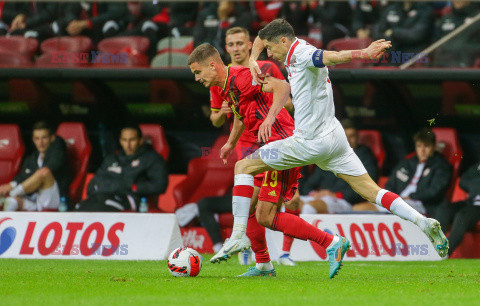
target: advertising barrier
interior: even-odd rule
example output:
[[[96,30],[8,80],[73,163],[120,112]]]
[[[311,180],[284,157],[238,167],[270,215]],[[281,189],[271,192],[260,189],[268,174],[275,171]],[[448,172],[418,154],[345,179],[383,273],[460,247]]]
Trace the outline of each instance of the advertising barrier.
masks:
[[[161,260],[166,259],[171,251],[183,245],[177,220],[174,214],[106,213],[55,213],[43,212],[39,213],[17,212],[8,213],[0,211],[0,258],[61,259],[92,259],[115,260]]]

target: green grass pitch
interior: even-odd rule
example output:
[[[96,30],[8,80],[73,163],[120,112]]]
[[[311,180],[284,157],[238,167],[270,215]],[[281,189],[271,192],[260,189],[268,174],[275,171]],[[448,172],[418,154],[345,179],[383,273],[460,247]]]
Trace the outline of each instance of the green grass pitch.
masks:
[[[0,259],[0,305],[13,304],[91,304],[118,305],[129,304],[184,305],[188,304],[197,305],[293,305],[298,302],[316,305],[335,305],[342,303],[358,305],[377,304],[390,305],[401,304],[422,305],[440,304],[461,305],[478,305],[480,282],[480,260],[448,260],[437,262],[346,262],[337,277],[332,280],[328,278],[328,264],[324,262],[300,262],[297,267],[276,266],[277,278],[235,278],[246,270],[246,266],[239,266],[237,258],[221,264],[212,264],[207,261],[208,255],[199,276],[192,278],[175,278],[170,275],[165,261],[32,260]]]

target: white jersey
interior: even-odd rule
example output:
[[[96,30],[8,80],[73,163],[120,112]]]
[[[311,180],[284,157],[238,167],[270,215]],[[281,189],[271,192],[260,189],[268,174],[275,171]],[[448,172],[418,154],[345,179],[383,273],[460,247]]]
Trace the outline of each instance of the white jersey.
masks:
[[[328,76],[328,69],[323,64],[323,50],[318,49],[301,39],[297,38],[291,46],[284,64],[287,70],[293,98],[295,125],[294,134],[305,139],[312,139],[325,136],[335,128],[336,122],[332,88],[330,80]]]

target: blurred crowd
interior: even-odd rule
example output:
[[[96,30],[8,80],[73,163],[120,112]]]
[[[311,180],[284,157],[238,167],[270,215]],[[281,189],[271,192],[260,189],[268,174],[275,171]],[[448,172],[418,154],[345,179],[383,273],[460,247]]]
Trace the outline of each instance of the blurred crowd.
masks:
[[[384,38],[392,41],[394,51],[400,51],[404,53],[417,53],[442,37],[450,33],[465,23],[469,23],[475,15],[480,12],[480,4],[471,1],[431,2],[346,1],[342,2],[316,1],[295,1],[289,2],[275,1],[236,2],[220,0],[213,2],[75,2],[0,2],[0,35],[21,35],[35,38],[41,41],[54,36],[73,36],[80,35],[89,36],[94,43],[106,38],[118,36],[144,36],[150,40],[149,57],[155,56],[157,42],[166,37],[193,36],[195,46],[207,41],[223,51],[225,44],[224,40],[226,29],[239,26],[246,28],[253,35],[266,24],[276,18],[286,18],[294,27],[298,36],[305,36],[320,42],[322,47],[327,49],[331,41],[342,38],[366,38],[377,39]],[[480,49],[480,23],[476,23],[441,47],[433,55],[432,66],[449,66],[470,67],[474,65]]]

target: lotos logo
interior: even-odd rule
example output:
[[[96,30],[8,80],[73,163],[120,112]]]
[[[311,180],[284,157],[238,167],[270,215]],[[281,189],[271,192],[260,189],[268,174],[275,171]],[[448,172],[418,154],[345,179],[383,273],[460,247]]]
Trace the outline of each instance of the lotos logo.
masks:
[[[14,227],[7,227],[0,235],[0,255],[1,255],[7,251],[13,243],[14,240],[16,236],[16,231]],[[0,225],[5,221],[10,220],[12,219],[7,217],[7,218],[0,219]]]

